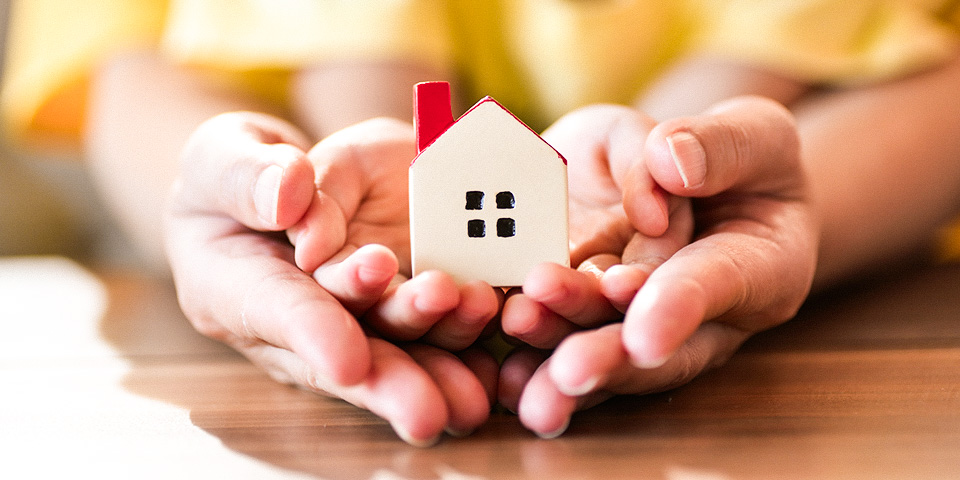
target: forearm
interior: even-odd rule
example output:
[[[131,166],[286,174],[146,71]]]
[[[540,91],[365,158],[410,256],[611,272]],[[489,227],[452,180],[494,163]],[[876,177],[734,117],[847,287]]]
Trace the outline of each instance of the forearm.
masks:
[[[941,68],[887,84],[833,93],[806,101],[795,108],[805,161],[810,173],[814,199],[821,219],[822,237],[816,286],[823,287],[861,271],[904,260],[930,246],[939,226],[957,212],[960,205],[960,107],[960,55]]]
[[[743,95],[757,95],[775,100],[788,106],[810,88],[806,83],[768,69],[746,63],[710,57],[694,56],[678,62],[657,79],[636,102],[637,108],[658,120],[698,114],[719,101]]]
[[[95,75],[90,98],[85,144],[86,156],[104,199],[123,230],[135,243],[151,267],[165,269],[162,241],[162,214],[170,187],[178,171],[178,160],[181,149],[192,131],[205,120],[220,113],[238,110],[265,110],[265,106],[219,86],[191,72],[178,68],[151,52],[136,52],[119,56],[106,63]]]
[[[298,72],[294,77],[291,90],[293,115],[305,129],[318,139],[343,128],[371,118],[384,116],[409,121],[413,114],[412,101],[414,84],[422,81],[449,80],[451,75],[437,68],[410,62],[346,61],[336,63],[320,65]]]

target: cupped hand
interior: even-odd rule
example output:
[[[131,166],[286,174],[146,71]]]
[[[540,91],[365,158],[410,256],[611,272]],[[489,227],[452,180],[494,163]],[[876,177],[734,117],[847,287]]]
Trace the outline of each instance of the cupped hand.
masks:
[[[402,438],[414,444],[429,444],[444,431],[469,432],[487,419],[497,367],[490,358],[470,349],[457,356],[428,345],[398,345],[368,335],[353,313],[373,305],[394,279],[399,264],[393,250],[382,246],[359,246],[351,251],[335,250],[341,257],[325,259],[317,281],[296,265],[294,248],[282,232],[300,223],[326,199],[316,193],[315,168],[306,152],[310,145],[294,126],[265,115],[243,112],[220,115],[204,123],[194,133],[182,152],[182,169],[171,198],[166,229],[167,249],[182,309],[198,331],[234,347],[276,379],[346,400],[386,418]],[[338,229],[346,232],[353,227],[343,219],[323,224],[332,237]],[[324,189],[343,187],[321,182]],[[388,228],[380,233],[389,241]],[[318,165],[321,180],[325,166]]]
[[[524,424],[544,437],[562,434],[573,412],[618,394],[639,394],[665,390],[687,382],[705,370],[723,363],[750,335],[790,319],[809,292],[816,260],[818,227],[808,195],[793,117],[782,106],[762,98],[746,97],[723,102],[700,116],[670,120],[655,127],[646,138],[641,161],[629,166],[624,185],[624,204],[627,217],[638,228],[649,220],[660,188],[676,197],[691,198],[694,223],[693,241],[668,257],[646,277],[630,303],[622,323],[615,323],[569,335],[542,364],[543,357],[525,351],[504,365],[500,376],[513,382],[500,390],[522,394],[501,401],[515,405]],[[607,283],[611,271],[623,276],[631,267],[626,264],[609,269],[600,282]],[[650,189],[651,177],[658,187]]]
[[[438,271],[428,271],[411,278],[410,240],[408,204],[408,169],[416,154],[412,125],[395,120],[380,118],[360,123],[332,135],[315,146],[308,154],[317,172],[316,193],[310,208],[301,221],[287,231],[296,251],[296,262],[303,270],[311,272],[320,285],[341,298],[350,298],[344,303],[364,324],[386,338],[395,341],[422,341],[454,352],[473,345],[502,305],[502,293],[483,282],[474,282],[458,285],[449,274]],[[342,283],[344,275],[359,278],[377,278],[376,289],[358,291]],[[377,262],[368,261],[366,269],[356,266],[366,258],[377,258]]]
[[[631,169],[642,162],[644,143],[656,123],[635,109],[611,105],[598,105],[583,108],[566,115],[542,134],[568,161],[569,225],[572,269],[552,264],[542,264],[529,273],[520,291],[511,291],[503,308],[502,327],[505,333],[529,345],[544,349],[554,348],[572,332],[622,319],[623,314],[635,294],[650,272],[691,240],[692,220],[688,201],[681,197],[670,197],[651,178],[632,174]],[[627,181],[638,182],[633,188],[645,191],[633,207],[640,212],[638,222],[632,224],[624,208],[624,193]],[[632,268],[619,268],[623,264],[629,264]]]

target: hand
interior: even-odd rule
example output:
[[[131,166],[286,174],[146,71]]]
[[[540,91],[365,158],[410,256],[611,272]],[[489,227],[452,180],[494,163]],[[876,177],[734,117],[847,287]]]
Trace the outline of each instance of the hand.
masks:
[[[389,287],[397,268],[396,256],[385,247],[367,246],[325,263],[329,268],[317,275],[339,288],[328,290],[294,264],[294,249],[280,232],[297,224],[317,200],[314,168],[305,151],[310,145],[295,128],[275,118],[251,113],[234,113],[214,117],[196,130],[183,151],[181,175],[175,186],[168,215],[166,244],[182,308],[198,331],[234,347],[276,379],[344,399],[386,418],[402,438],[414,444],[430,443],[445,429],[455,432],[468,432],[487,419],[497,367],[489,358],[469,349],[457,356],[426,345],[412,345],[402,348],[379,338],[368,337],[350,310],[361,310]],[[329,226],[347,232],[348,226],[343,219]]]
[[[510,291],[502,316],[502,326],[505,333],[537,348],[552,349],[572,332],[622,319],[623,313],[649,273],[691,240],[693,222],[688,199],[669,196],[656,185],[652,177],[636,175],[628,179],[633,165],[641,163],[645,139],[656,124],[652,119],[633,109],[609,105],[600,105],[581,109],[563,117],[542,134],[568,161],[571,262],[576,270],[550,264],[539,265],[527,277],[520,292]],[[633,207],[638,211],[636,225],[627,217],[623,204],[623,192],[627,181],[638,182],[633,188],[648,192]],[[629,264],[632,268],[621,268],[620,264]]]
[[[816,260],[818,229],[807,194],[796,129],[789,112],[775,103],[757,98],[741,98],[721,103],[702,116],[677,119],[659,124],[647,136],[641,161],[631,164],[624,183],[624,208],[631,223],[641,231],[659,200],[657,188],[650,189],[649,178],[673,196],[693,198],[694,241],[676,252],[648,275],[630,304],[623,322],[573,334],[564,340],[546,361],[531,352],[522,352],[503,365],[501,377],[511,381],[500,390],[515,393],[524,384],[520,398],[512,398],[525,425],[544,437],[562,434],[573,412],[618,394],[641,394],[677,387],[707,369],[723,363],[751,334],[791,319],[809,291]],[[600,282],[615,271],[624,276],[629,265],[609,269]],[[608,135],[608,151],[613,152],[617,136]]]
[[[296,248],[296,262],[305,271],[312,272],[318,283],[336,296],[346,299],[344,305],[366,325],[390,340],[399,341],[419,340],[453,351],[461,350],[474,343],[500,309],[503,295],[484,282],[472,282],[458,286],[449,274],[431,270],[411,279],[410,241],[408,203],[408,168],[416,154],[413,131],[410,125],[395,120],[375,119],[354,126],[329,137],[315,147],[308,155],[318,171],[316,196],[302,221],[288,230],[289,238]],[[355,291],[341,281],[345,274],[357,276],[373,276],[390,284],[376,283],[377,288],[365,292]],[[348,274],[357,257],[380,256],[380,262]]]

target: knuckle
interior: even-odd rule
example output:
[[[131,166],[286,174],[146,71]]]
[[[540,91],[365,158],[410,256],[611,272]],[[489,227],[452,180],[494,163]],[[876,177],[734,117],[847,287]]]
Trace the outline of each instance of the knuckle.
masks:
[[[666,388],[673,388],[687,383],[706,370],[708,364],[710,359],[708,353],[697,347],[683,348],[675,355],[670,375],[667,377]]]

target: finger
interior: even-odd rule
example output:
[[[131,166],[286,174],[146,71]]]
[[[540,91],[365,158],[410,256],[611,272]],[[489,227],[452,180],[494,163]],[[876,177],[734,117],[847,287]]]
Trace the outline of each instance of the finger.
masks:
[[[375,118],[336,132],[314,146],[307,154],[318,170],[317,183],[320,190],[326,192],[341,204],[348,217],[352,217],[365,198],[371,195],[382,196],[379,191],[400,184],[406,190],[408,167],[416,155],[414,132],[411,125],[396,119]],[[385,200],[393,201],[392,197]]]
[[[326,384],[321,377],[308,377],[308,385],[319,391],[325,391],[356,405],[365,408],[387,420],[402,439],[415,446],[429,446],[436,443],[449,423],[449,408],[446,398],[448,394],[458,402],[454,404],[460,422],[469,425],[484,414],[476,414],[470,407],[476,407],[475,403],[486,404],[481,388],[469,382],[471,378],[475,379],[465,367],[455,368],[458,360],[441,357],[426,353],[418,352],[418,358],[430,367],[426,369],[407,353],[392,343],[379,339],[370,339],[372,360],[370,373],[362,383],[348,387]],[[454,390],[459,387],[465,387],[471,394],[480,389],[480,402],[463,401]],[[440,386],[435,377],[444,382]]]
[[[233,218],[251,228],[262,230],[281,230],[295,223],[309,206],[314,186],[313,169],[304,152],[308,143],[296,128],[278,119],[266,115],[243,112],[221,115],[205,122],[195,131],[186,144],[181,156],[181,186],[183,206],[194,211],[222,214]]]
[[[397,120],[375,119],[345,129],[326,138],[311,149],[308,155],[317,173],[316,192],[309,209],[301,221],[288,231],[291,242],[297,246],[296,263],[306,271],[312,271],[328,261],[349,244],[357,246],[373,243],[382,244],[394,251],[401,263],[401,271],[409,272],[409,239],[407,209],[407,173],[410,161],[414,157],[413,134],[410,126]]]
[[[519,415],[523,424],[543,438],[554,438],[560,435],[567,429],[571,416],[575,411],[595,405],[613,396],[606,387],[611,378],[615,378],[621,369],[633,368],[621,344],[621,324],[612,324],[598,329],[575,333],[566,338],[529,379],[524,388],[519,404]]]
[[[620,264],[622,260],[619,255],[608,253],[601,253],[586,258],[576,266],[577,270],[600,278],[612,266]],[[624,245],[629,242],[623,242]]]
[[[684,248],[651,274],[627,310],[624,321],[623,341],[635,365],[652,369],[666,362],[694,331],[705,321],[726,322],[744,331],[755,332],[782,323],[795,314],[810,288],[816,249],[812,221],[805,209],[786,209],[780,210],[777,220],[781,225],[760,230],[778,233],[772,238],[734,231],[716,232]]]
[[[345,247],[347,236],[347,226],[348,218],[338,202],[324,192],[316,191],[313,196],[312,202],[300,221],[288,228],[286,232],[288,239],[295,248],[295,259],[296,265],[306,272],[313,272]]]
[[[688,337],[712,314],[723,314],[722,305],[734,300],[736,293],[733,287],[719,293],[716,285],[711,286],[709,282],[698,281],[699,276],[678,268],[673,268],[656,276],[651,276],[637,294],[626,313],[624,323],[623,342],[636,366],[643,368],[655,368],[665,363]],[[688,260],[686,267],[691,269],[696,263]],[[733,283],[725,279],[723,286],[728,287]],[[715,276],[721,278],[722,273],[716,271]],[[682,258],[673,260],[681,263]]]
[[[460,304],[460,291],[454,280],[447,274],[437,271],[427,271],[388,289],[381,300],[377,302],[364,319],[366,323],[388,338],[401,341],[415,340],[421,337],[439,321],[455,309]]]
[[[352,251],[346,250],[315,271],[313,275],[317,282],[322,287],[341,303],[345,308],[356,316],[361,316],[380,299],[394,277],[398,274],[399,264],[393,252],[381,245],[371,244]]]
[[[644,150],[646,167],[661,187],[676,195],[691,197],[705,197],[730,190],[773,193],[779,196],[803,194],[803,177],[795,173],[799,170],[799,141],[793,117],[787,109],[774,101],[757,97],[739,97],[719,104],[701,116],[679,118],[661,123],[650,134]],[[632,213],[628,208],[628,215],[631,219],[643,213],[640,209]]]
[[[634,235],[625,247],[622,256],[623,265],[617,265],[610,268],[600,277],[600,289],[605,298],[620,312],[625,312],[634,297],[651,273],[692,240],[694,225],[690,202],[675,196],[678,204],[670,213],[669,227],[662,235],[655,237],[648,237],[638,233]]]
[[[447,423],[448,415],[444,393],[427,371],[397,346],[379,339],[371,339],[371,368],[361,382],[349,386],[333,382],[317,372],[296,353],[264,343],[254,343],[242,346],[238,350],[278,381],[300,386],[322,395],[336,397],[367,410],[387,420],[402,439],[415,446],[430,446],[438,441]],[[450,373],[443,373],[444,381],[457,380],[448,378]],[[457,375],[463,375],[464,371],[453,371]],[[434,369],[443,372],[443,366]],[[446,387],[456,386],[455,381]]]
[[[361,380],[370,368],[370,354],[366,338],[354,317],[312,279],[288,262],[292,248],[253,232],[235,234],[211,239],[210,232],[227,231],[238,228],[231,220],[208,217],[189,217],[172,221],[170,229],[178,234],[168,236],[168,248],[181,306],[199,331],[237,347],[250,343],[262,342],[295,352],[315,371],[338,384],[352,384]]]
[[[643,268],[639,268],[629,265],[621,265],[610,266],[600,279],[600,286],[601,292],[610,304],[619,312],[625,312],[638,291],[649,276],[649,271]]]
[[[600,292],[609,304],[620,313],[625,312],[633,298],[649,274],[646,270],[621,264],[622,259],[619,255],[605,254],[600,254],[585,259],[576,269],[599,278],[600,286]],[[628,241],[628,245],[632,242]]]
[[[548,359],[535,371],[526,384],[519,401],[518,414],[522,424],[542,438],[549,439],[559,437],[567,430],[572,412],[576,410],[576,398],[563,394],[556,389],[547,373],[550,367],[550,360]],[[570,412],[565,415],[561,412]]]
[[[526,385],[535,372],[546,359],[548,355],[543,351],[527,347],[519,347],[505,358],[501,366],[498,387],[498,398],[501,405],[515,413],[519,411],[520,399]]]
[[[503,332],[508,335],[536,348],[554,348],[564,337],[581,328],[558,314],[552,311],[539,302],[521,293],[508,295],[501,313],[501,327]]]
[[[515,410],[522,424],[542,439],[554,439],[565,433],[569,426],[572,415],[576,410],[577,400],[562,393],[554,387],[547,374],[550,360],[547,360],[526,377],[527,379],[517,400]]]
[[[462,350],[470,346],[481,336],[488,324],[500,310],[502,302],[492,287],[485,282],[475,281],[459,286],[459,303],[454,310],[439,320],[421,339],[425,342],[452,351]]]
[[[529,428],[544,438],[553,438],[564,432],[574,411],[591,407],[615,395],[637,395],[663,391],[685,384],[704,371],[722,364],[731,356],[747,337],[746,333],[725,325],[712,323],[703,325],[666,364],[654,369],[638,368],[631,363],[620,342],[621,324],[616,324],[572,335],[562,343],[545,363],[528,380],[519,405],[521,421]]]
[[[488,403],[491,407],[497,402],[498,386],[500,371],[500,366],[495,357],[489,352],[481,347],[469,348],[457,354],[461,360],[473,373],[482,385],[487,396]]]
[[[624,343],[637,365],[653,367],[663,363],[705,320],[727,321],[749,332],[770,327],[791,317],[808,292],[816,248],[816,223],[807,204],[797,137],[790,113],[771,101],[743,97],[720,105],[707,115],[666,122],[657,127],[648,140],[647,164],[659,183],[671,192],[688,195],[718,195],[698,202],[699,240],[679,251],[651,275],[627,311],[624,328]],[[701,172],[686,171],[689,156],[701,156],[707,167]],[[697,145],[668,145],[667,137],[678,132]],[[624,207],[632,217],[630,202]]]
[[[725,324],[712,322],[703,324],[698,328],[666,363],[655,369],[638,368],[629,361],[616,366],[611,363],[600,365],[598,369],[607,367],[607,373],[596,389],[616,394],[646,394],[664,391],[686,384],[702,373],[725,363],[750,335],[750,333]]]
[[[629,356],[621,344],[622,324],[618,323],[593,330],[575,333],[565,339],[552,354],[548,373],[557,390],[567,396],[579,397],[595,391],[606,383],[616,369],[629,365]]]
[[[667,198],[662,189],[648,175],[627,175],[637,165],[643,165],[644,146],[647,138],[656,123],[653,119],[632,108],[609,105],[600,105],[582,108],[566,115],[544,132],[543,136],[568,159],[569,196],[594,204],[619,205],[622,199],[615,192],[623,192],[628,185],[634,189],[632,207],[636,213],[635,224],[645,235],[656,236],[666,229],[669,210]],[[613,183],[613,185],[595,183],[599,181]],[[590,129],[584,129],[582,125],[590,125]]]
[[[635,233],[624,248],[622,255],[622,262],[644,271],[649,274],[670,258],[679,250],[693,240],[694,232],[694,217],[690,200],[679,197],[671,197],[672,206],[669,216],[668,227],[663,233],[653,237],[646,236],[641,233]],[[625,203],[630,202],[632,197],[625,197]]]
[[[596,393],[617,394],[646,394],[664,390],[684,384],[709,368],[722,364],[747,337],[746,333],[726,325],[711,323],[701,326],[668,362],[654,369],[639,368],[632,364],[629,356],[621,343],[623,324],[613,324],[598,329],[576,333],[567,338],[551,355],[548,373],[551,381],[557,390],[564,395],[578,398],[577,408],[585,408],[596,403]]]
[[[534,267],[525,279],[522,289],[525,296],[567,320],[581,327],[590,327],[616,320],[621,316],[610,304],[601,293],[599,278],[595,275],[555,264],[546,263]]]
[[[463,437],[468,435],[485,422],[489,416],[491,406],[484,386],[469,368],[457,357],[447,351],[424,345],[411,345],[405,349],[419,365],[424,368],[436,383],[445,398],[448,421],[445,429],[455,436]]]
[[[605,179],[617,182],[622,180],[630,166],[641,158],[644,141],[657,122],[635,109],[613,105],[593,105],[576,110],[564,116],[543,132],[543,136],[560,152],[571,161],[568,165],[568,172],[571,179],[571,188],[590,188],[596,185],[574,183],[578,179]],[[589,197],[596,194],[593,190],[580,192]],[[603,191],[618,191],[620,188],[614,188]]]

